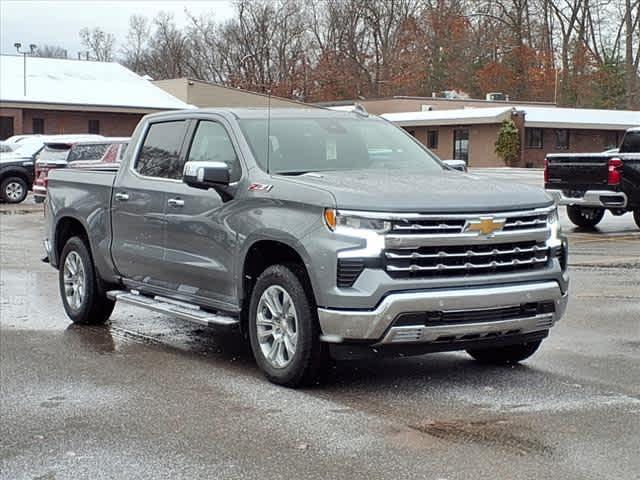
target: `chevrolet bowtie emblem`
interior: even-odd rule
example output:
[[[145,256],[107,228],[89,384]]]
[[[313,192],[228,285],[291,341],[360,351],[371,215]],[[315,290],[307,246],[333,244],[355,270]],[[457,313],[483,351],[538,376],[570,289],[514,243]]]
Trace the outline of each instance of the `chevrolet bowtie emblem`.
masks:
[[[469,220],[466,223],[464,230],[464,232],[477,232],[482,234],[488,236],[494,233],[503,229],[506,219],[495,219],[492,217],[480,217],[479,219]]]

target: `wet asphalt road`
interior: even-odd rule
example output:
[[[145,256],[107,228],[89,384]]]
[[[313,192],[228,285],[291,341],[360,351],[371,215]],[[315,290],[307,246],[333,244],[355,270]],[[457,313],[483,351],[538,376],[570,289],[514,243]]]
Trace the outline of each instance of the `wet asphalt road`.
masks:
[[[40,260],[41,212],[18,214],[0,216],[0,454],[2,479],[32,479],[281,478],[568,479],[637,479],[640,466],[640,235],[630,216],[605,218],[599,232],[578,232],[563,222],[570,236],[571,298],[566,317],[557,325],[538,353],[523,365],[509,368],[481,367],[460,352],[392,360],[338,363],[327,384],[295,392],[265,382],[237,333],[204,329],[131,307],[116,306],[110,325],[103,327],[77,327],[69,324],[58,297],[56,272]]]

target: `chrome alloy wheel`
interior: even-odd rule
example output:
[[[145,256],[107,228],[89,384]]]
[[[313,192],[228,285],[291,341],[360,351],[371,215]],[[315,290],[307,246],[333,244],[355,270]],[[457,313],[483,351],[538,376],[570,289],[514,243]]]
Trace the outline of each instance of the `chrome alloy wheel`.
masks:
[[[4,194],[7,199],[14,202],[19,200],[23,197],[24,193],[24,187],[20,182],[16,181],[11,181],[6,185]]]
[[[265,359],[275,368],[285,368],[292,360],[296,351],[298,328],[297,315],[292,299],[285,289],[277,285],[272,285],[263,292],[258,303],[256,323],[257,329],[257,336],[262,353]]]
[[[75,251],[71,251],[67,256],[64,263],[63,272],[65,297],[68,305],[75,310],[79,310],[83,302],[85,294],[86,276],[84,267],[80,255]]]

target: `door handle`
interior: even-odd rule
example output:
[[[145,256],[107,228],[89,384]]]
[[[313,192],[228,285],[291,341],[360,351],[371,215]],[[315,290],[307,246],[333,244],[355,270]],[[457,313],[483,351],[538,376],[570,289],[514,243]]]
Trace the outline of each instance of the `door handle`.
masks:
[[[167,202],[169,206],[176,207],[180,207],[184,206],[184,200],[181,199],[171,198]]]
[[[115,194],[115,199],[118,201],[127,201],[129,200],[129,196],[127,193],[119,192]]]

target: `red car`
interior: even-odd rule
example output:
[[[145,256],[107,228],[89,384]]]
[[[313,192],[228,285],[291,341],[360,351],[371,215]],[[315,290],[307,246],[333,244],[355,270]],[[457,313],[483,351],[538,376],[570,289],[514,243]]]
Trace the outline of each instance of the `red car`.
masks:
[[[43,202],[46,197],[48,172],[52,169],[63,168],[73,163],[79,167],[98,167],[106,162],[114,163],[118,161],[128,141],[127,137],[104,137],[97,135],[68,135],[53,139],[49,139],[45,142],[44,147],[36,157],[35,174],[35,179],[33,187],[34,199],[37,203]]]

